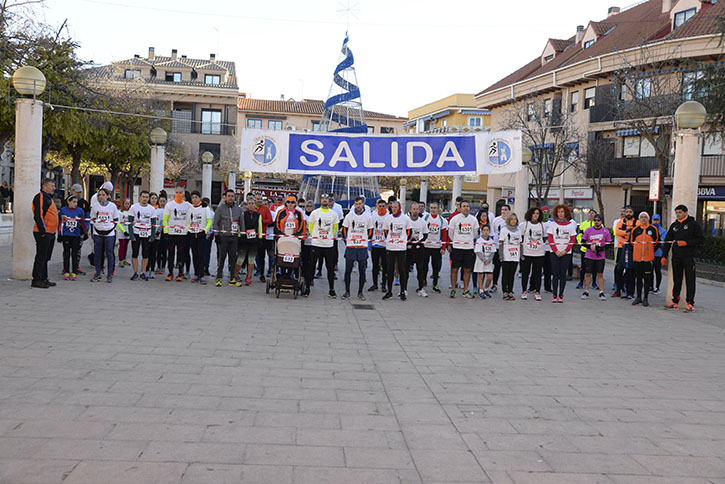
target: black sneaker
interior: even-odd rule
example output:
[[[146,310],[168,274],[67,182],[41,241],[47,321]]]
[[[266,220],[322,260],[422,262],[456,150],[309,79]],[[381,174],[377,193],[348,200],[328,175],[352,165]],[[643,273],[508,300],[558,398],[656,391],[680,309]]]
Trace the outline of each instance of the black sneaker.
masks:
[[[632,305],[638,305],[642,303],[642,300],[638,297],[632,301]]]
[[[407,291],[402,291],[399,296],[402,301],[408,300],[407,299]]]
[[[43,281],[46,284],[50,287],[52,287],[56,286],[56,283],[51,281],[47,279]]]
[[[331,299],[336,299],[336,292],[334,290],[330,290],[328,294],[328,297]]]
[[[373,292],[378,290],[378,286],[376,284],[372,284],[367,290],[369,292]]]
[[[393,297],[393,294],[390,292],[386,292],[384,296],[382,298],[383,300],[387,300]]]
[[[648,299],[646,298],[645,297],[642,301],[642,304],[644,307],[648,307],[649,305]]]
[[[34,288],[44,288],[46,289],[50,287],[43,281],[34,281],[31,283],[31,287]]]
[[[346,300],[350,299],[350,293],[346,291],[342,296],[341,299]]]

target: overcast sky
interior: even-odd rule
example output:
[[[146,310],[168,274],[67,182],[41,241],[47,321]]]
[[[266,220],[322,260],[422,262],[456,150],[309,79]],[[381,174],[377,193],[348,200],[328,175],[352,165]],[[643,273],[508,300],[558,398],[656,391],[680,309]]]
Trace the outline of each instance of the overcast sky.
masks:
[[[43,13],[47,22],[58,26],[68,18],[68,33],[81,43],[80,56],[101,65],[138,54],[145,57],[149,46],[154,46],[158,55],[170,55],[171,48],[192,58],[205,58],[214,51],[218,59],[236,62],[239,90],[259,99],[300,98],[326,99],[346,27],[346,0],[206,0],[47,0]],[[507,0],[495,2],[487,0],[349,0],[354,12],[349,17],[350,48],[353,52],[364,107],[370,110],[407,117],[407,111],[454,93],[477,93],[540,54],[548,38],[568,38],[575,33],[576,25],[604,19],[610,6],[627,7],[612,0]]]

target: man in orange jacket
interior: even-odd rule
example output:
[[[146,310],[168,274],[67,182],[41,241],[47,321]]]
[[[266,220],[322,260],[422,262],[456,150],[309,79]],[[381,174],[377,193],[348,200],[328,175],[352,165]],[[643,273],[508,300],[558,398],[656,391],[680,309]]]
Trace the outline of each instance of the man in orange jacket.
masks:
[[[636,287],[637,295],[631,305],[642,304],[644,307],[649,306],[648,297],[649,293],[652,289],[653,277],[653,269],[654,253],[659,247],[659,232],[657,228],[649,223],[650,218],[648,213],[643,211],[639,214],[637,226],[630,233],[629,243],[632,244],[632,256],[636,281]]]
[[[48,288],[56,285],[56,283],[49,281],[47,265],[51,257],[59,220],[56,206],[51,195],[55,192],[55,182],[51,179],[42,179],[41,190],[33,199],[32,204],[34,223],[33,233],[36,243],[36,254],[33,267],[31,288]]]

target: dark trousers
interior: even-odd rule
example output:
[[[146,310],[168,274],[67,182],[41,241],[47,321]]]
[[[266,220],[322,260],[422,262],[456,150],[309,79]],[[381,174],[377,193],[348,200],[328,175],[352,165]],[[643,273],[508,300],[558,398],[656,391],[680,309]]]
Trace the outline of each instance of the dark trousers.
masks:
[[[416,289],[421,289],[426,286],[427,272],[427,258],[424,246],[419,248],[413,248],[408,250],[407,258],[409,265],[415,264],[416,269],[416,273],[418,285]]]
[[[305,281],[306,287],[309,287],[312,281],[311,275],[314,271],[313,263],[311,253],[311,245],[306,245],[303,243],[301,251],[301,268],[303,277]]]
[[[492,285],[497,285],[498,283],[499,276],[501,271],[501,262],[499,256],[498,251],[494,253],[493,263],[494,267],[493,272],[493,276]]]
[[[358,285],[358,294],[363,292],[366,279],[367,257],[367,249],[362,249],[365,253],[365,258],[360,257],[356,258],[355,256],[360,254],[355,254],[356,251],[350,251],[350,249],[346,249],[345,258],[345,269],[344,280],[346,293],[349,293],[351,285],[351,275],[356,261],[358,265],[359,280]],[[347,254],[349,250],[351,253]]]
[[[48,272],[47,265],[52,255],[53,249],[53,245],[55,241],[55,234],[46,233],[42,235],[34,231],[34,236],[36,244],[36,253],[33,266],[32,275],[32,282],[39,282],[48,280]]]
[[[521,284],[522,290],[523,292],[527,291],[527,287],[537,293],[539,293],[541,289],[541,280],[542,268],[545,262],[546,256],[524,256],[521,261],[520,269],[522,277]],[[531,275],[530,282],[529,279],[529,275]]]
[[[158,270],[164,270],[167,264],[168,253],[167,249],[168,239],[168,234],[162,234],[158,243],[157,248],[157,260],[156,258],[157,265]]]
[[[673,256],[671,259],[673,274],[673,302],[679,302],[683,276],[684,273],[686,285],[686,303],[694,305],[694,301],[696,282],[696,270],[694,257],[690,256]]]
[[[550,252],[546,252],[543,261],[544,286],[544,290],[548,292],[552,292],[552,288],[551,286],[552,280],[552,276],[551,261]]]
[[[75,272],[76,267],[72,267],[72,262],[75,264],[80,251],[80,247],[81,237],[77,236],[65,236],[63,239],[63,272],[68,273]]]
[[[372,247],[371,252],[372,276],[373,285],[378,286],[378,276],[382,271],[382,279],[380,287],[384,288],[386,287],[387,273],[387,266],[386,249],[381,247]]]
[[[182,276],[187,252],[187,235],[174,235],[168,234],[167,237],[168,261],[167,260],[169,274],[173,276],[174,268],[178,266],[178,274]]]
[[[330,291],[334,290],[334,270],[336,262],[335,256],[337,255],[337,251],[335,247],[318,247],[313,245],[311,248],[311,255],[313,262],[311,270],[313,270],[316,265],[320,264],[324,261],[327,273],[327,277]]]
[[[154,271],[156,263],[159,242],[156,238],[150,239],[150,250],[149,259],[147,267],[147,271]]]
[[[660,261],[660,257],[655,257],[653,264],[655,279],[653,287],[659,290],[661,285],[662,277],[662,269]]]
[[[234,277],[235,272],[238,248],[238,237],[235,235],[222,235],[216,234],[218,259],[216,279],[220,279],[223,278],[224,265],[226,259],[228,259],[228,266],[230,279]]]
[[[399,274],[401,292],[406,291],[407,289],[408,277],[407,252],[408,251],[403,250],[399,251],[386,251],[387,271],[387,292],[392,294],[392,290],[394,279],[395,266],[397,261]]]
[[[191,264],[193,259],[193,254],[191,244],[192,233],[187,233],[187,237],[186,246],[187,248],[185,252],[185,273],[190,273]]]
[[[615,275],[615,283],[618,291],[624,293],[625,289],[628,295],[634,295],[635,289],[635,273],[633,269],[631,258],[631,246],[625,245],[617,251],[617,257],[614,275]]]
[[[649,293],[652,289],[653,275],[652,261],[641,261],[639,262],[634,262],[634,269],[636,280],[636,288],[637,298],[642,298],[644,293],[644,299],[648,298]]]
[[[557,256],[553,251],[550,256],[551,260],[552,274],[552,291],[554,296],[563,297],[567,279],[567,271],[572,259],[572,254],[567,254],[561,257]]]
[[[201,232],[197,233],[188,233],[188,241],[191,249],[194,267],[194,272],[195,276],[200,278],[204,276],[204,259],[206,244],[206,232]]]
[[[77,257],[73,259],[73,272],[77,272],[80,267],[80,263],[81,253],[84,241],[83,238],[79,238],[79,249],[77,255]],[[85,223],[88,224],[88,222]]]
[[[504,294],[513,292],[514,283],[518,261],[502,261],[502,291]]]
[[[112,275],[115,264],[114,248],[115,244],[115,234],[105,236],[95,235],[93,236],[94,242],[94,254],[96,275],[100,274],[103,268],[103,255],[106,258],[109,275]]]
[[[442,256],[441,255],[441,249],[437,248],[425,248],[425,253],[426,261],[425,259],[426,272],[429,264],[431,265],[433,274],[433,286],[437,286],[438,284]]]

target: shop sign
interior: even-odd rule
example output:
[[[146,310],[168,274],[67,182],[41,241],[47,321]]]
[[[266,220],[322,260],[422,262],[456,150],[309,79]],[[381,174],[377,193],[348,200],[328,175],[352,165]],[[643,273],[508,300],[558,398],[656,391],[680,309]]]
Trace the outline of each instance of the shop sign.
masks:
[[[719,186],[715,187],[709,186],[711,187],[699,187],[697,193],[698,199],[703,200],[725,200],[725,186]]]
[[[588,200],[593,198],[593,188],[564,188],[564,199]]]

